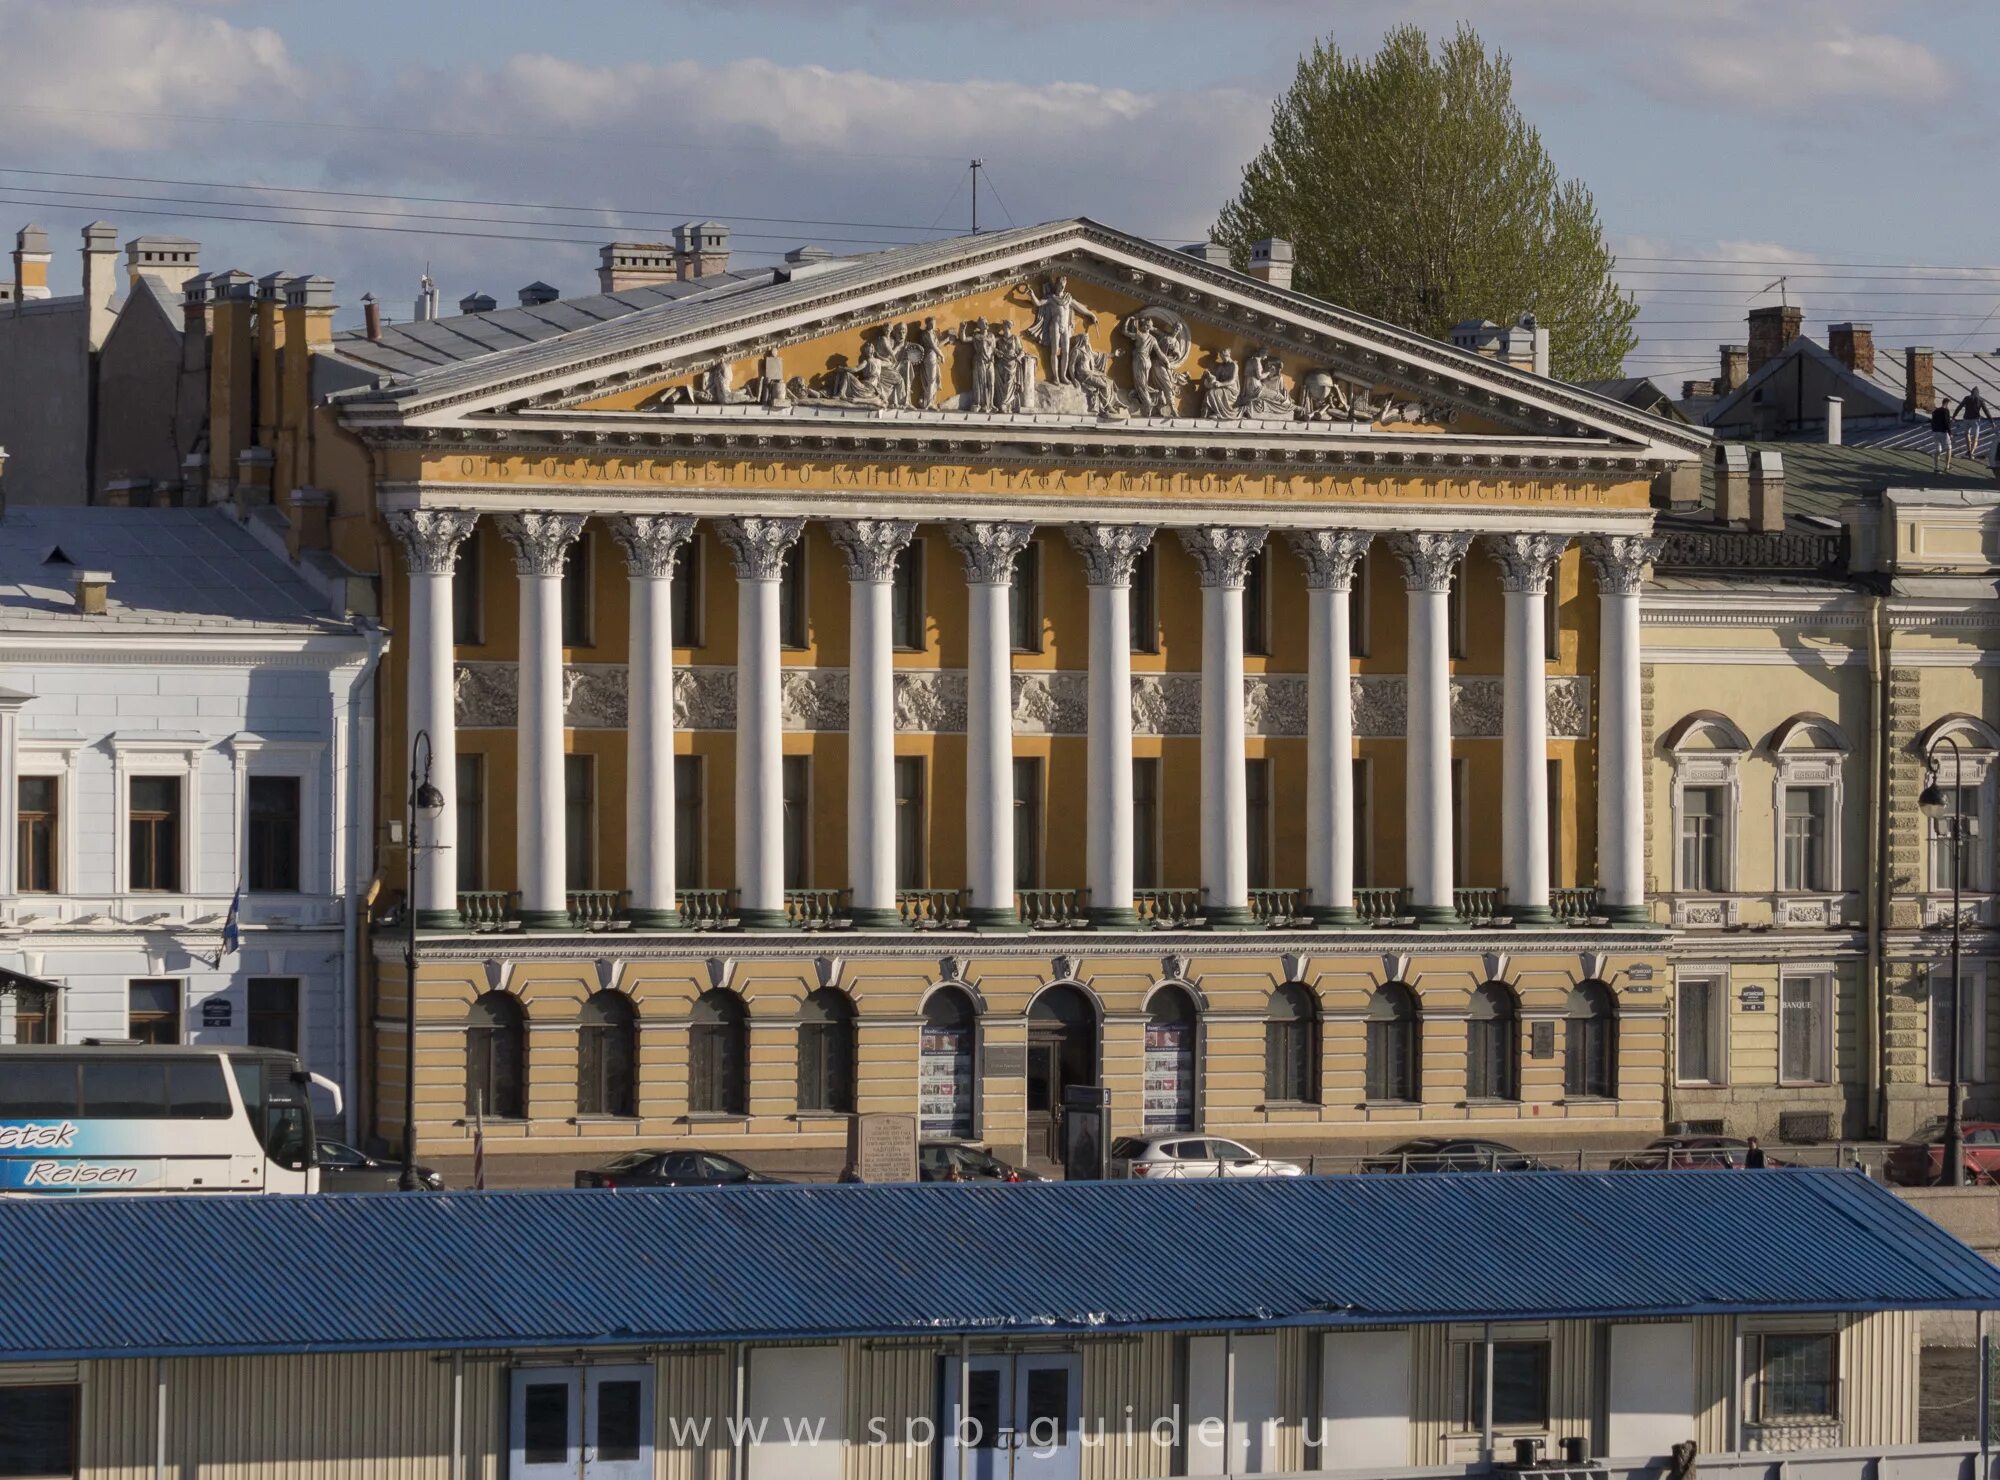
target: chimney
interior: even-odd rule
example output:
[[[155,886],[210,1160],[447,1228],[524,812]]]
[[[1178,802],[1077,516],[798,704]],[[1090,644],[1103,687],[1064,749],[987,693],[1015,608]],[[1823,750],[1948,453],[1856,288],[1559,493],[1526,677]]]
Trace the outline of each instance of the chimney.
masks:
[[[674,230],[674,247],[677,276],[683,280],[698,279],[727,271],[730,256],[728,242],[730,228],[720,223],[705,221],[677,226]]]
[[[1904,414],[1926,414],[1935,407],[1934,367],[1934,349],[1930,347],[1911,346],[1905,348],[1905,387]]]
[[[1532,372],[1539,377],[1548,378],[1551,374],[1551,331],[1543,326],[1539,326],[1534,314],[1523,314],[1519,327],[1532,335]]]
[[[829,249],[812,244],[805,244],[787,251],[784,255],[785,263],[795,266],[808,265],[833,259],[834,254]]]
[[[183,331],[189,335],[205,332],[208,306],[210,301],[212,278],[210,274],[197,274],[184,280],[181,286],[181,300],[183,311]]]
[[[496,300],[489,295],[476,292],[459,300],[458,307],[461,314],[468,315],[494,311],[497,306]]]
[[[420,291],[413,308],[413,321],[418,322],[430,322],[440,317],[440,295],[436,284],[426,271],[420,281]]]
[[[1751,449],[1750,498],[1750,528],[1757,532],[1780,532],[1785,526],[1784,471],[1781,453],[1777,447],[1760,446]]]
[[[370,341],[379,341],[381,337],[381,329],[382,325],[379,304],[372,293],[364,293],[362,300],[364,315],[364,336]]]
[[[1849,370],[1864,376],[1872,376],[1875,365],[1875,351],[1871,323],[1847,322],[1828,325],[1828,349]]]
[[[1843,444],[1843,426],[1844,402],[1840,396],[1830,395],[1827,399],[1826,432],[1827,445],[1838,446]]]
[[[1292,286],[1294,263],[1293,245],[1286,239],[1273,237],[1256,241],[1250,246],[1249,275],[1276,288],[1289,290]]]
[[[1802,331],[1803,309],[1793,304],[1753,308],[1748,312],[1749,373],[1753,375],[1766,363],[1777,356],[1793,341],[1800,337]]]
[[[1450,342],[1454,347],[1490,358],[1500,358],[1503,333],[1495,322],[1484,319],[1465,319],[1454,325],[1450,334]]]
[[[291,555],[296,559],[302,550],[324,550],[330,544],[329,523],[331,495],[325,490],[309,486],[298,486],[287,495],[292,511],[288,534]]]
[[[209,276],[210,323],[208,408],[209,412],[208,503],[223,503],[232,496],[237,455],[252,438],[251,418],[255,372],[253,343],[254,279],[241,270],[229,270]]]
[[[1178,250],[1210,265],[1227,268],[1232,264],[1228,248],[1221,243],[1211,242],[1188,244]]]
[[[318,275],[294,277],[286,284],[284,298],[287,322],[286,342],[309,346],[329,344],[332,338],[332,317],[335,310],[333,299],[334,280]]]
[[[78,612],[85,615],[105,615],[108,605],[108,588],[115,583],[111,571],[79,569],[74,573],[73,582],[74,599]]]
[[[1717,382],[1713,380],[1691,379],[1684,379],[1682,383],[1682,400],[1713,398],[1716,394]]]
[[[608,295],[634,288],[652,286],[677,280],[674,248],[666,243],[615,242],[600,248],[599,291]]]
[[[149,235],[136,238],[126,244],[127,290],[136,288],[142,276],[151,279],[164,297],[170,299],[179,292],[188,277],[199,270],[200,242],[182,237]]]
[[[1724,344],[1719,347],[1719,375],[1714,388],[1717,395],[1727,395],[1741,388],[1747,381],[1749,374],[1749,352],[1747,346],[1739,344]]]
[[[1750,467],[1748,447],[1741,443],[1723,442],[1715,444],[1712,453],[1714,477],[1714,519],[1719,524],[1727,525],[1747,522],[1750,516]]]
[[[551,285],[538,280],[520,289],[518,295],[519,304],[523,307],[532,307],[556,301],[560,298],[560,292]]]
[[[87,305],[89,347],[93,350],[101,348],[116,318],[113,301],[117,288],[114,260],[117,250],[117,228],[101,220],[82,229],[83,296]]]
[[[30,224],[18,230],[13,255],[13,298],[16,304],[49,297],[48,270],[52,256],[46,232],[38,225]]]

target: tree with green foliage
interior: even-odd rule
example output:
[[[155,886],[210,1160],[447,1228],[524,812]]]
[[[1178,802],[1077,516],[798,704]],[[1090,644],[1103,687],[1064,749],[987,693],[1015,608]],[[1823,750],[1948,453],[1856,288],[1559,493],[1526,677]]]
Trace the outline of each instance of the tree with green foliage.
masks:
[[[1593,197],[1583,183],[1561,179],[1535,130],[1512,100],[1511,62],[1464,26],[1435,54],[1423,29],[1408,25],[1392,30],[1372,58],[1350,58],[1326,41],[1301,60],[1291,89],[1275,105],[1270,141],[1244,171],[1241,190],[1221,212],[1215,235],[1244,264],[1252,241],[1276,235],[1294,244],[1296,289],[1441,339],[1462,319],[1490,319],[1506,325],[1528,312],[1550,331],[1553,373],[1572,380],[1614,377],[1637,341],[1631,326],[1638,309],[1617,288]]]

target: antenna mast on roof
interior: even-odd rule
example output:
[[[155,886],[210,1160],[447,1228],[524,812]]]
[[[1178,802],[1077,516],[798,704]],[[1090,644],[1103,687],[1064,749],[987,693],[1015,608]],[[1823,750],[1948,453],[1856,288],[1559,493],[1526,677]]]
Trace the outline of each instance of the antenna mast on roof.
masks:
[[[1783,275],[1759,291],[1759,297],[1763,293],[1767,293],[1775,288],[1781,293],[1781,307],[1788,307],[1787,287],[1788,277]]]
[[[979,172],[983,166],[983,159],[974,158],[970,161],[971,181],[971,234],[979,234],[978,213]]]

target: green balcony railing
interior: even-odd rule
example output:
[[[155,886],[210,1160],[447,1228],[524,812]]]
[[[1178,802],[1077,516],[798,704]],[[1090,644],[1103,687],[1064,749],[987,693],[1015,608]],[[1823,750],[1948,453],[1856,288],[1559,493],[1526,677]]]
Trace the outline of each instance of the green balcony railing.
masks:
[[[1134,910],[1142,924],[1160,928],[1184,928],[1200,923],[1203,912],[1203,890],[1187,888],[1149,888],[1134,890]]]
[[[461,891],[457,896],[458,910],[466,928],[476,931],[498,931],[514,927],[518,921],[518,892],[502,890]]]
[[[956,889],[912,889],[898,891],[897,907],[903,926],[914,929],[945,929],[961,925],[966,922],[965,891]]]
[[[1022,923],[1033,928],[1050,929],[1069,929],[1082,928],[1087,925],[1088,891],[1083,889],[1045,889],[1019,889],[1016,894],[1017,910]]]
[[[1550,890],[1550,906],[1558,921],[1568,924],[1583,924],[1600,914],[1601,891],[1594,887],[1557,887]]]
[[[1273,928],[1283,928],[1299,924],[1307,919],[1309,912],[1310,891],[1305,888],[1254,888],[1249,891],[1249,909],[1257,924]]]
[[[1503,889],[1486,887],[1458,887],[1452,891],[1454,908],[1463,921],[1474,924],[1488,924],[1500,917],[1504,894]]]
[[[699,888],[678,890],[677,903],[682,924],[686,927],[701,929],[723,929],[735,923],[737,890]]]
[[[1356,913],[1365,925],[1380,927],[1392,926],[1407,914],[1406,891],[1395,887],[1362,887],[1354,890]]]
[[[617,890],[572,890],[567,892],[567,906],[571,925],[577,929],[606,930],[624,924],[629,892]]]
[[[784,906],[788,922],[794,929],[826,929],[846,924],[846,903],[849,891],[839,888],[786,889],[784,896]]]

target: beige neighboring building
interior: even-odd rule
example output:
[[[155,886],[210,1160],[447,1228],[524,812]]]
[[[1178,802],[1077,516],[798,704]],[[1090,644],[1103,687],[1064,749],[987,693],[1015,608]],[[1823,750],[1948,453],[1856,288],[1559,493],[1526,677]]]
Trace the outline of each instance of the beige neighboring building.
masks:
[[[1927,453],[1800,443],[1718,445],[1698,505],[1661,514],[1659,555],[1643,606],[1651,889],[1657,921],[1673,926],[1674,1023],[1668,1079],[1669,1123],[1788,1141],[1908,1135],[1944,1110],[1949,1061],[1950,845],[1934,838],[1917,805],[1931,754],[1945,756],[1943,784],[1953,783],[1949,740],[1962,747],[1967,813],[1978,821],[1965,846],[1964,1005],[1968,1117],[2000,1112],[1992,1029],[1995,781],[1992,635],[2000,622],[2000,491],[1984,468],[1934,476]]]

